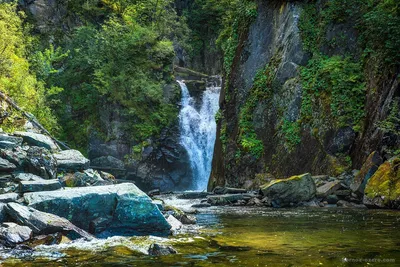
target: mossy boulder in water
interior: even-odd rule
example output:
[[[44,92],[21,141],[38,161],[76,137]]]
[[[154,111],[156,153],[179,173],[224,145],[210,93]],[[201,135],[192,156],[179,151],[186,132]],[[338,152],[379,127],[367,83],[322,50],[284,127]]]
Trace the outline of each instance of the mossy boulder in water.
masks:
[[[301,202],[309,201],[315,196],[316,192],[316,187],[314,181],[309,173],[301,175],[291,177],[287,179],[280,179],[272,181],[265,185],[261,186],[261,191],[263,195],[268,197],[272,202],[273,207],[281,207],[290,206],[290,204],[297,204]]]
[[[400,208],[400,157],[396,157],[389,160],[382,164],[375,173],[369,180],[367,184],[365,189],[364,200],[363,199],[364,204],[370,207],[387,208]]]

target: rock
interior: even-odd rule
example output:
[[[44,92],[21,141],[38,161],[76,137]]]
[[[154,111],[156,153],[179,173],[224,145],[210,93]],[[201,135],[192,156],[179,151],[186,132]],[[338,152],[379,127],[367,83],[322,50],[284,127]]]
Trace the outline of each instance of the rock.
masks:
[[[18,146],[21,146],[23,141],[23,138],[14,136],[11,136],[7,134],[2,133],[1,135],[0,133],[0,144],[6,142],[8,144],[12,144],[11,147],[12,148],[14,148]],[[1,144],[0,147],[1,148],[3,148]],[[10,147],[4,147],[6,149]]]
[[[17,137],[18,136],[22,137],[24,142],[31,146],[35,146],[45,148],[49,150],[54,152],[59,150],[59,149],[55,142],[49,137],[45,135],[29,132],[22,132],[18,131],[14,133]]]
[[[336,195],[339,197],[343,197],[350,196],[351,194],[351,190],[338,190],[335,192],[335,196]]]
[[[251,198],[247,204],[249,206],[262,206],[263,204],[261,200],[257,198],[252,198],[252,200]]]
[[[11,180],[12,180],[12,176],[9,174],[5,174],[7,175],[0,175],[0,188],[4,188],[10,186]]]
[[[20,147],[18,147],[12,150],[7,150],[1,149],[0,152],[0,156],[5,159],[6,159],[15,165],[18,169],[22,169],[24,167],[27,156],[27,152],[23,149]]]
[[[208,203],[210,203],[212,205],[227,205],[232,204],[240,200],[244,200],[244,195],[242,194],[228,194],[226,195],[215,195],[209,196],[207,197]]]
[[[40,245],[51,245],[60,244],[62,240],[63,236],[61,233],[55,233],[55,234],[35,236],[28,244],[31,247],[36,247]]]
[[[147,194],[151,197],[158,195],[162,194],[161,193],[159,189],[156,189],[149,191]]]
[[[318,200],[314,199],[313,200],[306,202],[300,203],[300,205],[298,206],[305,207],[311,207],[313,208],[320,207],[320,202]]]
[[[307,173],[302,175],[296,176],[291,177],[291,178],[272,181],[272,182],[261,187],[261,191],[263,195],[269,198],[274,206],[281,207],[288,206],[292,203],[296,204],[301,202],[305,202],[311,200],[315,196],[316,192],[316,187],[311,175]]]
[[[357,204],[349,202],[343,200],[339,200],[337,203],[338,208],[339,207],[346,208],[356,208],[363,209],[368,208],[365,205],[361,204]]]
[[[330,195],[326,198],[329,205],[330,204],[336,204],[339,200],[337,196],[338,195]]]
[[[247,192],[247,190],[245,189],[236,188],[222,187],[216,187],[213,191],[214,194],[242,194]]]
[[[10,172],[16,169],[17,168],[15,164],[12,163],[5,159],[1,158],[0,159],[0,171],[3,172]]]
[[[170,215],[167,217],[167,221],[171,226],[171,231],[176,231],[181,229],[183,225],[181,222],[172,215]]]
[[[182,199],[200,199],[205,198],[210,195],[211,195],[211,193],[205,192],[187,192],[180,195],[178,195],[177,198]]]
[[[15,148],[19,145],[12,142],[6,141],[0,141],[0,149],[5,149],[10,150]]]
[[[43,180],[31,181],[21,181],[19,184],[19,189],[20,193],[32,192],[45,191],[50,191],[57,190],[62,188],[61,183],[56,179],[51,180],[47,180],[41,179]]]
[[[103,171],[100,171],[99,173],[102,179],[109,182],[113,184],[116,184],[117,182],[116,178],[111,174]]]
[[[57,169],[57,164],[56,160],[50,152],[50,151],[44,148],[40,147],[30,147],[27,152],[27,159],[26,164],[25,171],[29,173],[35,174],[45,179],[56,179]]]
[[[338,180],[334,180],[336,181],[328,182],[321,186],[316,189],[316,196],[322,198],[324,198],[332,194],[336,191],[342,187],[341,184],[342,183]]]
[[[12,246],[26,241],[32,238],[32,231],[29,227],[25,226],[21,226],[11,222],[7,222],[9,223],[2,223],[0,226],[0,240],[2,240],[8,245]]]
[[[211,207],[211,204],[207,203],[202,203],[198,204],[195,204],[190,207],[194,208],[206,208]]]
[[[123,161],[114,157],[110,156],[103,156],[91,160],[92,167],[93,166],[104,167],[104,166],[108,168],[123,169],[125,168],[125,165]]]
[[[363,201],[364,204],[370,207],[379,207],[396,208],[400,208],[400,157],[396,157],[391,159],[380,165],[380,166],[373,176],[368,181],[365,189]]]
[[[271,200],[267,197],[263,197],[261,201],[264,205],[265,206],[271,207],[272,205]]]
[[[63,186],[70,187],[80,187],[89,186],[94,185],[92,186],[105,185],[110,185],[114,183],[111,181],[106,181],[102,178],[98,172],[91,169],[89,169],[82,172],[77,172],[73,174],[67,174],[60,179]]]
[[[161,256],[173,254],[177,254],[177,251],[173,248],[170,246],[166,246],[157,244],[153,244],[149,247],[148,252],[148,254],[151,256]]]
[[[353,183],[351,183],[350,188],[352,191],[362,195],[364,194],[365,187],[369,180],[374,174],[378,169],[379,167],[383,162],[382,158],[379,154],[378,152],[374,151],[375,152],[371,153],[363,165],[360,171],[355,177]]]
[[[328,182],[329,176],[327,175],[319,175],[315,176],[312,176],[312,178],[314,181],[317,187],[323,185],[327,180]]]
[[[133,184],[126,183],[117,185],[103,186],[96,186],[77,188],[67,188],[64,190],[45,192],[26,193],[24,196],[25,200],[30,206],[42,211],[51,213],[66,218],[79,227],[87,231],[91,222],[98,218],[105,218],[110,215],[113,215],[112,225],[107,229],[123,233],[125,232],[134,231],[142,233],[169,233],[170,226],[157,207],[150,198]]]
[[[90,240],[93,239],[93,236],[81,229],[77,227],[67,220],[56,215],[39,211],[31,207],[27,207],[16,203],[7,203],[7,211],[10,217],[20,224],[25,225],[32,229],[35,234],[51,234],[59,232],[71,232],[78,237],[82,237]]]
[[[17,201],[18,197],[19,197],[17,193],[7,193],[5,194],[0,194],[0,202],[3,203],[13,202]]]
[[[178,220],[183,224],[196,224],[197,221],[195,217],[194,216],[186,215],[188,214],[184,214],[180,216],[179,216]]]
[[[89,233],[96,235],[106,230],[111,224],[113,219],[111,216],[106,216],[108,217],[101,217],[97,218],[90,222],[89,227]]]
[[[54,156],[57,161],[57,166],[60,170],[67,171],[79,171],[88,169],[90,165],[90,163],[89,159],[85,158],[80,151],[76,150],[65,150],[54,154]],[[103,166],[107,166],[105,165],[100,165]]]
[[[28,173],[17,173],[12,175],[14,175],[14,182],[29,181],[40,181],[44,180],[43,178],[34,174]]]
[[[0,223],[4,222],[6,220],[7,216],[6,207],[6,203],[1,203],[0,201]]]

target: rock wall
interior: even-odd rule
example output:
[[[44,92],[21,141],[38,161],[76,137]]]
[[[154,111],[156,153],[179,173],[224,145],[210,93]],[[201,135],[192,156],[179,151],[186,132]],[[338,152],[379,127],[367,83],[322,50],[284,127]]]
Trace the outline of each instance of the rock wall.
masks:
[[[219,186],[236,186],[255,187],[272,176],[279,178],[310,172],[315,175],[324,174],[336,175],[353,168],[359,169],[370,153],[376,150],[386,159],[391,156],[386,151],[388,146],[398,146],[397,136],[390,138],[377,127],[377,123],[388,117],[389,107],[399,90],[398,75],[391,76],[383,83],[379,83],[370,72],[366,77],[366,101],[365,105],[366,117],[361,129],[357,132],[350,124],[338,126],[328,104],[320,99],[313,104],[318,107],[313,114],[314,125],[302,121],[301,111],[304,92],[300,72],[301,68],[308,64],[312,56],[305,48],[300,29],[300,19],[306,4],[302,1],[276,1],[258,1],[258,15],[247,31],[241,35],[229,78],[225,82],[220,102],[222,117],[218,122],[217,142],[215,147],[212,172],[209,184],[209,189]],[[327,27],[325,39],[332,45],[320,47],[320,52],[329,57],[347,55],[351,50],[355,57],[362,53],[357,46],[357,32],[351,20],[343,23],[330,23]],[[269,96],[257,99],[251,112],[251,126],[262,145],[262,152],[257,156],[239,142],[247,132],[241,127],[243,111],[253,98],[256,77],[259,70],[266,66],[267,76],[271,76]],[[317,11],[326,1],[318,1],[315,5]],[[339,40],[338,36],[345,36],[332,46],[333,40]]]

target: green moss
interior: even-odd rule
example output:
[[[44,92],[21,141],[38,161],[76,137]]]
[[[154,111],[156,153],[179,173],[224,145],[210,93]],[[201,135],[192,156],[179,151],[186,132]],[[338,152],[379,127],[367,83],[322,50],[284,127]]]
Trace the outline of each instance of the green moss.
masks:
[[[288,119],[284,119],[280,126],[277,134],[280,139],[280,141],[282,141],[285,148],[288,152],[293,151],[296,146],[301,143],[301,126],[300,121],[296,121],[292,122],[287,120]]]

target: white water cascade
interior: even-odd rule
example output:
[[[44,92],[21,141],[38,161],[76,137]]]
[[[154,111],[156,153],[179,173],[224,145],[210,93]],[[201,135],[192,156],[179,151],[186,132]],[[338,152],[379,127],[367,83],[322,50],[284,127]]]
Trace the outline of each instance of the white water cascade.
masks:
[[[203,93],[200,110],[195,108],[195,99],[190,96],[189,91],[184,81],[177,81],[180,85],[182,93],[181,110],[179,115],[181,139],[180,141],[181,145],[185,148],[189,156],[191,167],[193,174],[191,188],[187,189],[201,191],[207,189],[208,180],[211,172],[211,167],[214,147],[216,136],[216,127],[215,116],[219,108],[219,98],[221,89],[220,85],[214,84],[210,84]]]

